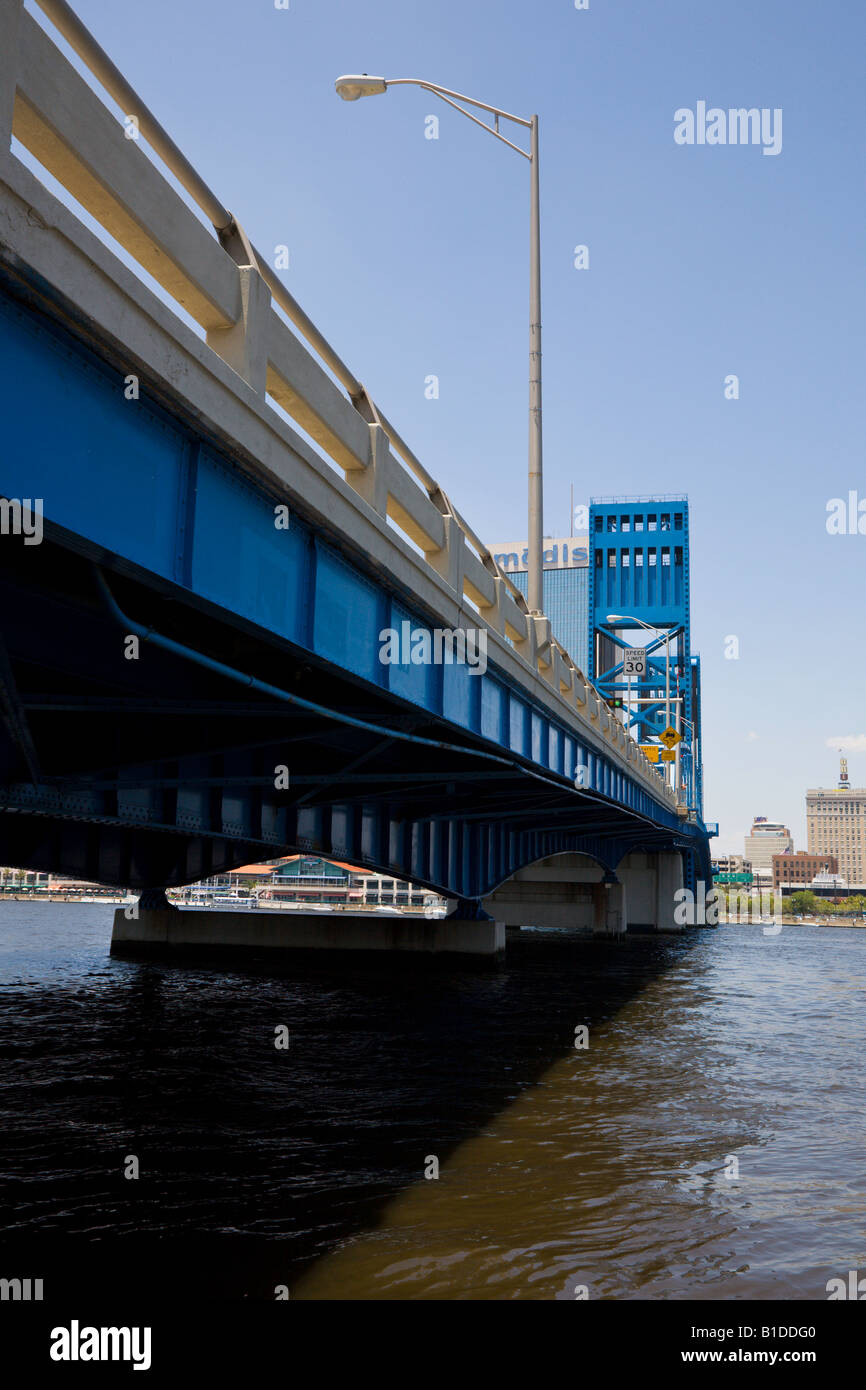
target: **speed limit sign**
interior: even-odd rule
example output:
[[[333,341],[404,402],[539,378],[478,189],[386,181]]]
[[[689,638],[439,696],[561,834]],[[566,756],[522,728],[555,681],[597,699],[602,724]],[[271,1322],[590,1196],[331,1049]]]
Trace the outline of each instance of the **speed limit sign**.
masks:
[[[624,675],[629,678],[643,678],[647,668],[645,648],[629,648],[624,653]]]

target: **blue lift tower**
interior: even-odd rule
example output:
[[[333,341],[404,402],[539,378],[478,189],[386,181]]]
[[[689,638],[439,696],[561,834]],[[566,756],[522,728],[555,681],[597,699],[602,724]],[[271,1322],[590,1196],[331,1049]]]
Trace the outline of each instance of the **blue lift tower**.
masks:
[[[703,821],[701,746],[700,657],[691,653],[689,574],[689,514],[687,497],[666,495],[654,497],[594,498],[590,508],[589,646],[589,677],[657,767],[660,776],[674,786],[690,816]]]

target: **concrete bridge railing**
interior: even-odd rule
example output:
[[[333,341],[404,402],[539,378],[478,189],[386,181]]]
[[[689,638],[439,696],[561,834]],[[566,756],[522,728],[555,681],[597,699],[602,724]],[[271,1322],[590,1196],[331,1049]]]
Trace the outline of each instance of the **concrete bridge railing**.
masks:
[[[0,0],[0,157],[7,168],[19,163],[9,152],[13,135],[204,330],[207,344],[271,410],[268,397],[282,407],[344,475],[360,509],[368,507],[405,534],[462,606],[465,600],[490,631],[507,640],[526,668],[621,760],[658,801],[673,807],[677,799],[553,636],[546,616],[529,612],[525,600],[484,545],[254,247],[235,218],[217,199],[63,0],[37,0],[44,11],[126,114],[121,122],[91,88],[19,0]],[[210,219],[216,235],[204,225],[139,145],[145,138]],[[315,356],[286,322],[283,312],[315,350]]]

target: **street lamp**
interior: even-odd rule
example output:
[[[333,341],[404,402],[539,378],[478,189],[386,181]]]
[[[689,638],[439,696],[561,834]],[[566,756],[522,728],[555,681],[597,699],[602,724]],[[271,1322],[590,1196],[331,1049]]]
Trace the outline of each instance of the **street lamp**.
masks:
[[[543,519],[541,320],[539,157],[539,124],[537,114],[526,119],[435,84],[418,79],[387,79],[362,74],[341,76],[334,84],[338,95],[346,101],[355,101],[362,97],[382,94],[393,85],[415,85],[432,93],[531,162],[530,250],[529,439],[528,481],[528,609],[533,612],[541,612],[543,608]],[[530,152],[502,136],[499,129],[499,120],[506,120],[530,130]],[[493,124],[489,125],[465,109],[461,102],[489,113],[493,118]]]
[[[354,101],[364,96],[382,94],[387,89],[385,79],[364,75],[345,76],[338,79],[335,85],[337,93],[346,101]]]

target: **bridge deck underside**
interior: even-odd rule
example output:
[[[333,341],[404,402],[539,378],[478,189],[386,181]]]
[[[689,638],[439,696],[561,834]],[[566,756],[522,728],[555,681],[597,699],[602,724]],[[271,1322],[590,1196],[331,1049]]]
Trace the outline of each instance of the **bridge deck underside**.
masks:
[[[310,850],[396,874],[458,897],[479,898],[525,863],[561,851],[589,852],[611,869],[629,849],[679,846],[704,856],[705,842],[607,752],[494,667],[473,676],[464,666],[381,665],[376,640],[382,628],[437,622],[353,548],[305,518],[303,495],[292,496],[291,532],[280,537],[274,530],[274,496],[165,399],[124,402],[124,364],[63,319],[63,305],[22,280],[19,268],[5,271],[5,294],[0,291],[0,401],[9,430],[0,476],[0,497],[44,499],[45,527],[41,545],[5,533],[0,541],[0,860],[134,888],[179,885],[252,860]],[[253,674],[268,690],[245,687],[213,664]],[[581,790],[572,783],[577,764],[589,775]],[[128,639],[142,636],[134,656]]]
[[[612,866],[633,847],[671,847],[675,834],[515,757],[493,755],[468,733],[352,678],[286,644],[263,644],[261,636],[183,601],[166,585],[155,587],[100,567],[95,557],[47,536],[37,549],[9,537],[0,549],[0,600],[4,616],[0,668],[0,841],[4,861],[135,888],[185,883],[251,860],[311,850],[398,874],[458,896],[480,896],[526,861],[564,850],[584,850]],[[255,693],[181,655],[141,640],[136,660],[127,657],[129,635],[105,602],[98,575],[107,574],[114,599],[134,622],[256,677],[334,716]]]

